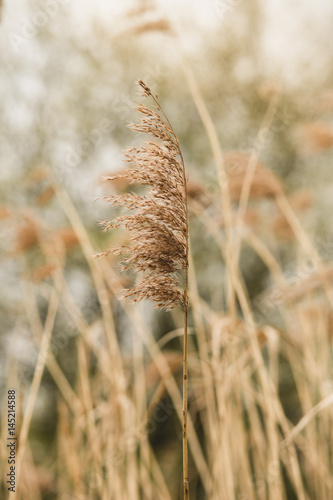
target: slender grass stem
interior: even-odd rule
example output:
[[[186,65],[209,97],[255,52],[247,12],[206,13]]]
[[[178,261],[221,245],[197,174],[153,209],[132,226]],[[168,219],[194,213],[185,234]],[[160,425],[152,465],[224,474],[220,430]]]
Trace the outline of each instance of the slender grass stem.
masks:
[[[188,446],[187,423],[187,413],[188,391],[188,343],[187,320],[187,313],[188,309],[186,305],[185,306],[184,311],[184,332],[183,355],[183,478],[184,496],[184,500],[189,500],[189,481],[188,458]],[[187,303],[187,289],[185,289],[185,303]]]

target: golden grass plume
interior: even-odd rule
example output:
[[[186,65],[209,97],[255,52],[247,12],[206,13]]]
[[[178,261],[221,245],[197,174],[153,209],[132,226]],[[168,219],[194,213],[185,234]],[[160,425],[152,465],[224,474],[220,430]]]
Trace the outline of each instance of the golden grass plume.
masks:
[[[102,197],[111,205],[122,207],[126,213],[111,221],[102,221],[106,231],[122,226],[131,233],[129,245],[122,245],[97,255],[106,255],[111,252],[122,258],[122,270],[131,270],[135,273],[139,273],[140,277],[132,288],[124,290],[123,298],[130,298],[134,303],[148,298],[155,303],[155,307],[169,310],[180,304],[187,308],[186,290],[184,292],[184,276],[187,265],[187,252],[188,230],[185,168],[177,137],[159,104],[157,98],[143,82],[139,82],[143,96],[152,100],[154,104],[154,110],[140,104],[136,109],[144,116],[139,123],[129,125],[133,130],[153,136],[155,140],[146,142],[140,147],[130,147],[125,154],[125,161],[132,163],[135,167],[126,170],[122,173],[106,177],[110,181],[129,180],[131,184],[149,186],[149,193],[143,196],[133,193],[124,193]]]

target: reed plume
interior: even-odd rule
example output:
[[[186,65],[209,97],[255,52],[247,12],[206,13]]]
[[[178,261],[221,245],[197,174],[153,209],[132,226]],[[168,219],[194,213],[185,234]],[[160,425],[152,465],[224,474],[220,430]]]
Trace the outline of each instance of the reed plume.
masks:
[[[101,222],[106,231],[122,226],[130,232],[129,244],[115,247],[97,256],[113,253],[122,259],[122,270],[132,270],[138,277],[133,287],[125,290],[121,298],[128,298],[134,303],[146,299],[151,300],[157,308],[169,310],[180,304],[184,309],[183,397],[183,457],[184,499],[189,499],[188,480],[187,411],[187,325],[188,293],[187,289],[188,275],[188,228],[187,189],[185,167],[178,139],[157,98],[143,81],[138,81],[142,96],[152,99],[153,105],[152,109],[141,104],[136,107],[143,116],[140,122],[129,126],[135,131],[150,135],[154,139],[146,142],[140,147],[130,147],[125,154],[125,161],[131,163],[133,167],[115,175],[104,178],[110,181],[128,180],[130,184],[149,186],[148,195],[140,195],[133,193],[123,193],[103,197],[109,204],[125,208],[125,213],[114,220]]]
[[[296,130],[296,138],[298,141],[300,146],[305,153],[314,153],[323,151],[332,148],[333,144],[333,130],[331,125],[327,123],[318,121],[316,122],[301,123]]]

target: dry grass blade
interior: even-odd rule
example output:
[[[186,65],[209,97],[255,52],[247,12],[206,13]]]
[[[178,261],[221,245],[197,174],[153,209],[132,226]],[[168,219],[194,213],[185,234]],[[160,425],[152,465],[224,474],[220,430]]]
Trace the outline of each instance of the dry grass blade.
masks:
[[[130,27],[122,31],[113,37],[115,40],[125,38],[131,36],[135,36],[140,35],[144,33],[151,32],[156,32],[169,33],[171,32],[171,28],[169,24],[166,20],[162,18],[162,19],[153,20],[140,23],[136,25]]]
[[[297,131],[298,139],[303,151],[307,153],[311,153],[323,151],[329,149],[333,146],[333,131],[332,127],[328,124],[324,122],[311,122],[309,123],[304,123],[299,126]]]
[[[230,175],[229,183],[231,198],[234,200],[239,200],[242,190],[243,184],[250,159],[250,155],[245,153],[233,151],[231,152],[225,153],[224,157],[227,171]],[[256,167],[250,189],[250,198],[268,198],[276,196],[283,191],[282,184],[275,174],[266,168],[263,164],[258,161]]]
[[[58,275],[55,284],[55,288],[53,289],[49,304],[47,316],[43,331],[43,335],[41,339],[39,351],[31,387],[27,401],[25,411],[19,436],[19,444],[16,462],[16,480],[18,486],[19,484],[22,470],[24,473],[23,464],[24,455],[28,444],[28,435],[33,413],[33,411],[40,386],[45,366],[46,366],[47,356],[55,320],[58,308],[61,286],[61,284]],[[16,498],[16,493],[11,490],[9,494],[9,500]]]
[[[15,255],[22,253],[31,248],[39,244],[40,239],[40,235],[39,228],[35,221],[31,220],[27,220],[26,224],[20,227],[17,233],[16,243],[15,247],[14,254]]]

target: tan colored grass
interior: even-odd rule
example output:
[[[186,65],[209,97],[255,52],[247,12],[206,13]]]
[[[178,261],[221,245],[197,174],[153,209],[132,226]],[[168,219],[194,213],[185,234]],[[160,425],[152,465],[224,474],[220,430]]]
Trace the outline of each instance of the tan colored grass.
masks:
[[[272,224],[272,228],[275,235],[279,238],[284,240],[291,241],[294,237],[294,233],[292,228],[286,217],[283,213],[278,213],[273,219]],[[289,201],[291,206],[296,213],[299,213],[311,207],[313,202],[311,193],[307,190],[299,190],[294,193],[289,197]]]
[[[241,194],[247,168],[249,163],[250,155],[242,152],[228,152],[224,154],[226,169],[229,175],[229,187],[231,196],[233,200],[239,200]],[[250,194],[249,193],[250,198],[271,198],[282,192],[283,189],[282,184],[278,177],[260,162],[258,161],[251,185]]]
[[[79,243],[79,241],[76,234],[74,230],[69,226],[70,227],[65,227],[59,230],[55,233],[55,237],[60,239],[65,248],[67,252],[71,250],[76,247]]]
[[[202,221],[221,251],[230,279],[231,294],[237,297],[238,308],[232,308],[232,301],[217,311],[201,296],[195,266],[190,267],[191,298],[193,317],[193,348],[189,361],[191,376],[189,425],[189,441],[192,458],[193,491],[197,480],[209,500],[288,500],[287,482],[296,500],[330,500],[333,496],[332,467],[332,341],[331,304],[327,291],[332,280],[331,266],[319,263],[316,272],[297,287],[291,287],[285,278],[278,250],[265,235],[252,232],[246,224],[247,202],[252,196],[251,182],[256,182],[255,157],[251,162],[254,175],[247,184],[243,205],[246,209],[239,221],[241,237],[235,246],[232,236],[235,226],[235,215],[229,205],[230,213],[207,214],[200,200],[200,189],[194,190],[191,203],[200,207],[195,213]],[[107,259],[92,261],[90,257],[94,250],[81,219],[64,189],[55,183],[57,198],[69,220],[89,267],[102,314],[89,324],[62,277],[61,306],[75,324],[79,334],[75,352],[79,360],[74,385],[70,384],[55,359],[46,357],[45,363],[59,391],[57,447],[56,461],[50,464],[50,477],[34,463],[30,448],[34,443],[27,433],[37,393],[41,356],[33,380],[32,391],[26,395],[27,407],[23,416],[22,451],[19,460],[22,473],[16,500],[34,500],[56,484],[53,493],[59,498],[89,500],[97,496],[104,500],[168,500],[179,497],[179,485],[176,480],[178,455],[168,448],[168,470],[151,445],[147,423],[166,392],[171,395],[178,421],[182,421],[181,398],[177,376],[179,355],[162,351],[163,341],[156,342],[141,313],[122,301],[121,308],[135,334],[132,363],[122,354],[109,297],[119,293],[122,284]],[[258,327],[253,320],[253,310],[240,269],[235,268],[232,252],[239,252],[245,239],[269,270],[268,283],[274,282],[283,292],[285,299],[274,304],[283,324],[281,331],[266,323]],[[55,284],[30,285],[25,290],[24,300],[30,327],[43,355],[56,304]],[[311,203],[305,194],[294,201],[270,186],[268,181],[262,196],[276,196],[278,206],[292,231],[292,240],[297,254],[311,256],[318,262],[310,236],[306,234],[298,219],[299,212]],[[209,135],[220,175],[224,170],[217,134],[194,78],[190,72],[189,83]],[[297,392],[292,405],[298,409],[290,421],[282,405],[281,384],[284,364],[289,366],[288,376]],[[39,292],[48,300],[48,319],[44,328],[37,305]],[[17,367],[11,357],[8,385],[17,379]],[[149,405],[149,381],[157,385]],[[176,332],[183,331],[179,317],[174,313]],[[1,470],[8,465],[1,446]],[[0,445],[5,442],[6,429],[2,424]],[[236,199],[243,198],[239,186]],[[175,339],[175,332],[170,332],[169,339]],[[94,370],[90,364],[91,358],[95,360]],[[44,473],[45,481],[37,481]],[[0,424],[7,421],[4,414]]]
[[[42,207],[46,206],[53,198],[54,196],[54,191],[52,186],[47,186],[38,196],[36,202],[37,206]]]
[[[31,220],[27,220],[27,221],[24,225],[20,226],[17,230],[16,240],[14,252],[15,254],[19,254],[24,252],[38,245],[40,241],[40,229],[38,225],[35,221]]]
[[[268,81],[263,83],[260,87],[258,91],[259,97],[265,101],[269,101],[271,100],[273,96],[277,95],[279,92],[279,88],[277,84],[272,81]]]
[[[211,197],[204,186],[202,182],[201,183],[196,180],[189,178],[187,183],[187,187],[188,203],[194,203],[204,208],[210,205],[212,201]]]
[[[11,216],[11,212],[10,208],[4,205],[0,207],[0,220],[3,220],[9,218]]]
[[[114,40],[125,38],[131,36],[135,36],[152,32],[170,33],[171,29],[169,22],[163,18],[160,19],[144,21],[129,27],[129,28],[123,30],[112,38],[116,39]]]
[[[330,124],[322,122],[311,122],[309,123],[304,123],[299,126],[297,132],[298,139],[300,143],[300,146],[303,151],[311,153],[318,152],[329,149],[333,146],[333,128]]]
[[[270,324],[254,329],[261,351],[265,352],[267,363],[261,368],[276,389],[279,383],[278,357],[282,356],[290,363],[303,410],[294,426],[288,421],[281,410],[279,399],[271,394],[268,386],[265,393],[257,377],[259,360],[255,356],[246,324],[238,318],[236,327],[227,311],[215,312],[200,296],[198,288],[193,284],[196,277],[195,268],[191,268],[191,297],[195,328],[200,340],[197,351],[191,357],[192,384],[190,394],[192,416],[200,414],[209,464],[208,473],[206,477],[207,497],[213,499],[246,497],[251,499],[288,500],[281,472],[282,463],[298,499],[324,498],[328,500],[333,491],[330,476],[330,453],[327,444],[331,434],[331,399],[328,390],[330,378],[330,352],[328,348],[331,337],[329,318],[330,307],[319,311],[319,304],[313,301],[311,309],[297,306],[289,309],[288,302],[278,304],[286,319],[286,329],[282,332],[271,331]],[[63,290],[62,295],[64,304],[80,329],[86,352],[81,354],[78,372],[81,381],[73,388],[64,386],[60,373],[51,368],[51,359],[46,362],[54,377],[65,404],[59,405],[59,411],[62,415],[58,431],[59,451],[58,465],[64,473],[57,480],[57,490],[88,498],[87,483],[102,467],[106,472],[100,485],[97,481],[90,483],[106,498],[137,498],[139,489],[143,488],[145,500],[176,498],[177,492],[170,496],[171,480],[166,484],[160,466],[143,431],[146,414],[152,415],[166,389],[173,394],[178,406],[180,396],[173,367],[166,361],[168,355],[159,354],[154,339],[145,332],[136,339],[149,339],[152,360],[144,360],[137,344],[133,364],[133,392],[129,384],[123,394],[111,373],[113,364],[108,348],[94,344],[92,330],[97,326],[87,324],[82,314]],[[267,265],[271,275],[278,283],[281,270],[269,247],[257,237],[248,240]],[[159,384],[163,379],[163,392],[155,391],[151,409],[145,407],[146,387],[144,377],[146,369],[155,373],[148,381],[153,379]],[[113,287],[111,276],[113,272],[104,261],[93,261],[96,267],[102,264],[100,274]],[[87,378],[89,368],[88,353],[93,353],[98,361],[95,376]],[[115,468],[106,458],[113,455],[115,449],[122,450],[121,466]],[[108,437],[106,441],[96,440],[99,451],[85,445],[93,439],[94,431]],[[137,459],[128,439],[134,433],[140,455]],[[29,498],[24,479],[20,492],[22,499]],[[190,446],[195,442],[196,433],[194,425],[189,436]],[[132,321],[137,329],[143,318],[135,314]],[[29,449],[25,448],[24,462],[29,469]],[[246,298],[242,295],[238,284],[237,292],[242,298],[242,305],[246,311]],[[215,220],[215,236],[221,235],[221,229]],[[36,482],[35,495],[45,486]],[[193,455],[198,458],[201,448],[196,449],[194,444]],[[120,422],[122,411],[127,412],[127,417]],[[307,288],[307,299],[314,290]],[[176,469],[171,469],[171,476],[176,474]],[[82,244],[80,229],[76,228]],[[65,203],[73,221],[74,217]],[[100,455],[99,465],[95,457]],[[32,295],[29,288],[27,298]],[[43,327],[38,333],[42,337]],[[317,287],[323,287],[319,280]]]

